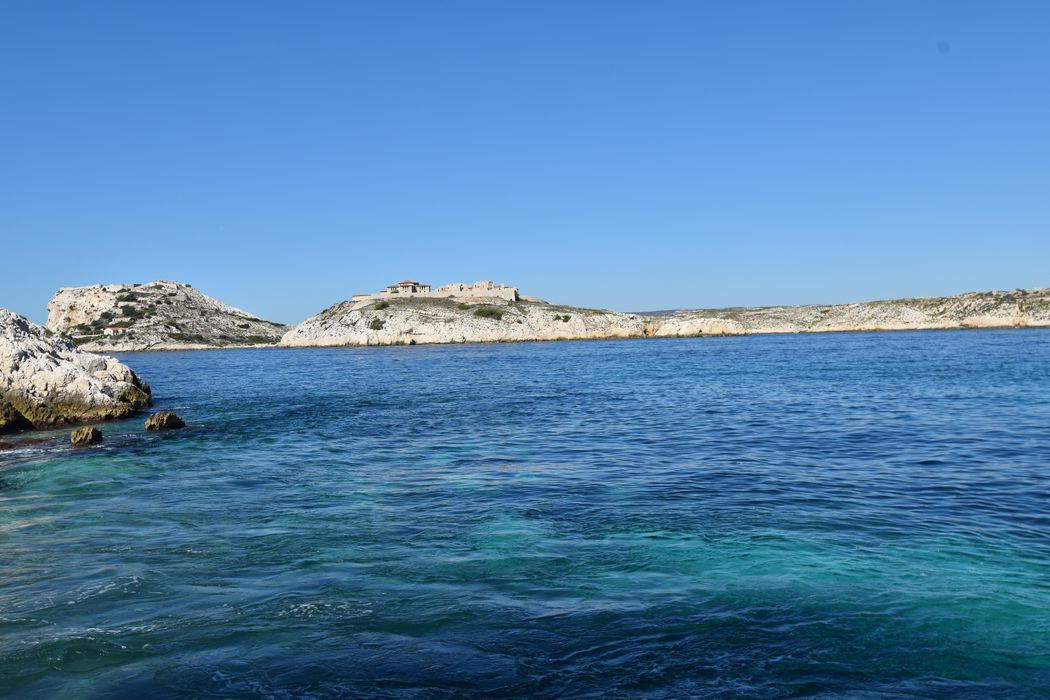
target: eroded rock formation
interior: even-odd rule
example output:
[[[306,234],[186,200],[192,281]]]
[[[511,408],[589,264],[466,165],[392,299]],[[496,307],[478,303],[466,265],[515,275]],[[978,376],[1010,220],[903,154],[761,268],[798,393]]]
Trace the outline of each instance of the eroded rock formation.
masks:
[[[0,433],[29,428],[42,428],[72,423],[124,417],[150,404],[150,388],[130,368],[113,358],[89,353],[50,333],[40,326],[7,310],[0,309]]]
[[[148,417],[144,425],[145,431],[164,431],[185,428],[186,424],[178,415],[173,412],[167,411],[162,411]]]

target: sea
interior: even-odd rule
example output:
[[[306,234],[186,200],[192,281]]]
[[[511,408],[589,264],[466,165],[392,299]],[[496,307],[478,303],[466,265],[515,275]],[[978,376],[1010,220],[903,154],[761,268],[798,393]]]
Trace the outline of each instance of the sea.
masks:
[[[174,410],[189,423],[185,430],[147,434],[143,415],[103,425],[104,441],[98,448],[70,449],[67,430],[4,438],[16,446],[0,451],[0,698],[1050,698],[1050,330],[1026,329],[782,335],[742,337],[315,349],[256,349],[124,354],[119,357],[151,384],[157,410]]]

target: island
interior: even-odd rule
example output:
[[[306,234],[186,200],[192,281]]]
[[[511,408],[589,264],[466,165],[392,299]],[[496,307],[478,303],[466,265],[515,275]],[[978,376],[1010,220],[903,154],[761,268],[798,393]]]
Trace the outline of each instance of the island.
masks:
[[[515,286],[485,280],[436,286],[409,278],[370,293],[356,293],[294,326],[267,321],[199,292],[190,285],[174,281],[65,288],[58,291],[48,305],[47,330],[91,351],[185,350],[248,347],[324,347],[629,338],[674,338],[760,334],[972,328],[1050,327],[1050,289],[973,292],[959,295],[823,305],[745,307],[639,312],[626,312],[553,304],[523,293]]]
[[[799,333],[982,328],[1050,327],[1050,289],[975,292],[952,296],[914,298],[829,305],[747,307],[699,310],[687,310],[647,315],[648,334],[657,337],[684,337],[708,335],[741,335],[779,333]]]
[[[550,304],[534,297],[522,296],[516,287],[482,280],[471,285],[455,283],[436,288],[409,278],[372,294],[356,294],[293,327],[280,339],[280,347],[308,347],[621,338],[673,338],[761,334],[971,328],[1004,328],[1050,326],[1050,289],[979,292],[951,296],[826,305],[747,307],[628,313]]]
[[[429,285],[407,279],[373,294],[358,294],[325,310],[294,327],[282,337],[279,347],[313,347],[353,345],[389,345],[641,337],[645,334],[645,321],[641,315],[554,305],[533,297],[523,297],[515,287],[484,280],[470,284],[454,283],[433,289]]]
[[[286,325],[263,320],[202,293],[190,285],[175,281],[160,280],[145,284],[113,284],[59,289],[48,304],[47,329],[90,351],[128,351],[206,349],[269,345],[276,344],[288,329]]]

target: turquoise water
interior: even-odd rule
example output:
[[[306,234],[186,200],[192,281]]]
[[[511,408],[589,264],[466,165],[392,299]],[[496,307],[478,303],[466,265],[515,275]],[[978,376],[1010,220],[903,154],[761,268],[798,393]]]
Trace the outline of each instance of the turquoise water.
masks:
[[[1050,331],[1018,330],[310,350],[266,349],[122,356],[154,387],[157,408],[180,412],[192,428],[171,434],[145,434],[141,418],[105,426],[105,447],[73,452],[60,445],[66,433],[0,455],[0,696],[73,698],[258,697],[904,697],[1017,698],[1050,696]]]

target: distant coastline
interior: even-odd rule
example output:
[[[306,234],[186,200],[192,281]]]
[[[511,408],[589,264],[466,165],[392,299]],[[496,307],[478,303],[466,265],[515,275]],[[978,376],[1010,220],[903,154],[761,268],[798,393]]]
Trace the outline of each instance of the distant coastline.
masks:
[[[181,282],[165,281],[61,289],[50,302],[47,327],[41,327],[11,312],[0,310],[0,433],[127,416],[150,405],[150,387],[125,365],[96,353],[252,348],[307,348],[615,339],[684,338],[804,333],[1050,327],[1050,289],[978,292],[952,296],[866,302],[849,304],[684,310],[667,313],[630,313],[558,305],[520,294],[516,287],[482,281],[470,285],[454,283],[437,288],[408,279],[377,293],[356,295],[294,326],[267,321],[208,296]]]
[[[483,280],[472,284],[450,283],[437,288],[408,278],[372,294],[355,294],[294,326],[265,321],[204,294],[183,283],[169,281],[60,289],[48,305],[47,330],[93,352],[157,351],[257,347],[323,347],[624,338],[699,337],[760,334],[1033,327],[1050,327],[1050,289],[974,292],[951,296],[896,299],[842,304],[674,310],[630,313],[553,304],[520,293],[516,287]]]

